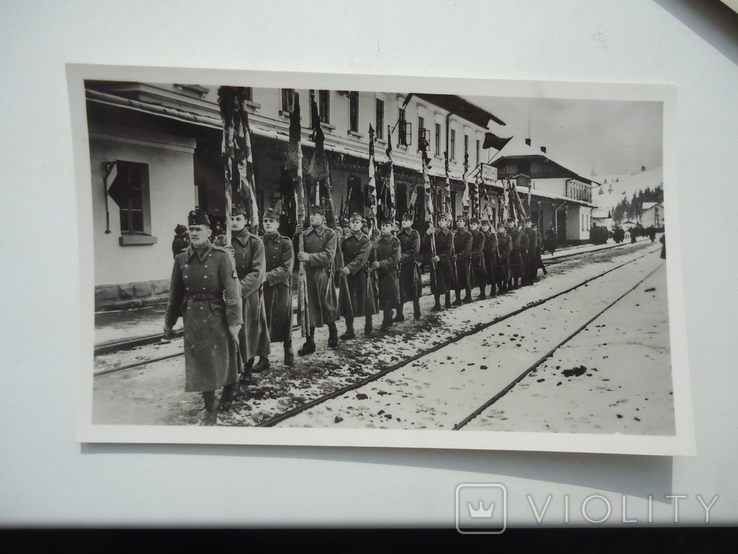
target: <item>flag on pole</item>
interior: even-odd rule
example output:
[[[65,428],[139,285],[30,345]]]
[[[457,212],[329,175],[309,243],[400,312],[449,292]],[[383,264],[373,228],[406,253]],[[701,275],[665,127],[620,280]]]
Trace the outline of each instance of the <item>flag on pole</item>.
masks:
[[[389,201],[386,210],[385,216],[393,220],[395,219],[396,211],[395,183],[394,174],[394,165],[392,157],[392,147],[391,134],[388,134],[388,146],[386,152],[389,162],[388,192]]]
[[[427,171],[427,167],[429,163],[429,159],[427,158],[427,154],[424,149],[422,152],[422,168],[424,187],[425,205],[424,210],[425,221],[431,223],[429,224],[434,225],[433,213],[434,215],[432,192],[430,181]]]
[[[485,137],[482,148],[487,149],[491,147],[501,151],[504,147],[513,137],[506,138],[502,138],[490,132],[486,132]]]
[[[374,150],[374,129],[370,123],[369,134],[369,166],[368,171],[369,175],[368,190],[368,217],[376,219],[377,215],[377,192],[375,171]]]
[[[259,220],[258,206],[254,173],[254,167],[251,137],[247,107],[248,96],[246,87],[238,87],[236,110],[234,116],[235,138],[236,144],[235,159],[237,164],[239,175],[238,191],[248,209],[252,228],[258,228]]]

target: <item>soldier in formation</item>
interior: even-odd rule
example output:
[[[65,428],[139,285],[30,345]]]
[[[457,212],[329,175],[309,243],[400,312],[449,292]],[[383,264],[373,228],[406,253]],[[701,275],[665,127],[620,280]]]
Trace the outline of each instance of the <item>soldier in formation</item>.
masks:
[[[479,299],[482,300],[486,299],[485,288],[488,280],[486,266],[483,253],[485,244],[486,236],[480,229],[480,224],[478,219],[472,218],[470,222],[470,232],[472,236],[472,243],[470,260],[471,270],[471,287],[480,289]]]
[[[298,260],[306,265],[307,293],[311,325],[305,342],[297,354],[303,356],[315,352],[314,331],[316,327],[328,326],[329,333],[328,348],[335,348],[338,344],[338,334],[336,324],[338,317],[337,296],[331,275],[333,263],[337,247],[337,240],[336,233],[325,225],[324,209],[320,206],[313,206],[310,211],[310,227],[304,231],[304,251],[298,254]]]
[[[362,230],[364,223],[362,216],[355,212],[348,221],[349,233],[344,236],[340,248],[343,254],[344,267],[340,269],[339,297],[340,315],[345,319],[346,331],[340,338],[344,340],[355,339],[354,322],[355,317],[365,317],[364,335],[369,336],[373,332],[372,316],[376,311],[372,286],[369,273],[370,256],[372,252],[372,244],[370,239]]]
[[[463,303],[467,303],[471,302],[470,265],[473,239],[471,233],[465,229],[466,222],[463,216],[459,215],[456,220],[457,229],[454,234],[455,266],[455,281],[456,297],[453,306],[459,306]],[[465,295],[462,300],[461,291],[462,287],[465,291]]]
[[[431,290],[436,302],[431,311],[438,311],[442,310],[440,299],[443,295],[445,299],[445,309],[451,308],[450,293],[454,279],[454,233],[448,229],[448,214],[441,213],[438,217],[438,230],[430,224],[423,242],[423,254],[425,263],[431,267]]]
[[[380,330],[385,331],[391,327],[393,323],[392,311],[400,307],[400,295],[398,269],[401,255],[399,239],[392,234],[393,223],[389,218],[382,221],[380,229],[381,233],[376,245],[376,257],[371,267],[377,272],[377,277],[379,293],[379,307],[383,314],[383,320]]]
[[[402,216],[402,228],[397,236],[400,242],[401,251],[400,266],[400,302],[394,322],[404,322],[403,305],[407,302],[413,302],[414,319],[420,319],[421,313],[419,301],[422,293],[422,288],[420,266],[422,258],[420,252],[420,236],[417,230],[412,228],[412,215],[407,213]]]
[[[243,321],[243,307],[240,296],[239,281],[232,257],[224,249],[215,246],[209,241],[212,234],[210,221],[206,213],[200,210],[193,210],[188,217],[190,243],[186,250],[176,256],[171,281],[170,296],[165,317],[164,336],[171,337],[173,327],[181,316],[184,321],[185,392],[201,392],[206,410],[200,425],[214,425],[217,421],[218,407],[216,403],[216,392],[223,389],[220,401],[222,406],[228,407],[232,401],[238,381],[239,367],[239,342]]]

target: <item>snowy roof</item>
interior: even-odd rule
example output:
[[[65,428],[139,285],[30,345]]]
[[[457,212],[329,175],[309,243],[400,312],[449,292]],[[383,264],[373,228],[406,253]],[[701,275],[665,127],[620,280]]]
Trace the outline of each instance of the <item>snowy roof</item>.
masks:
[[[642,207],[642,212],[644,212],[656,206],[661,206],[661,203],[655,202],[643,202]]]

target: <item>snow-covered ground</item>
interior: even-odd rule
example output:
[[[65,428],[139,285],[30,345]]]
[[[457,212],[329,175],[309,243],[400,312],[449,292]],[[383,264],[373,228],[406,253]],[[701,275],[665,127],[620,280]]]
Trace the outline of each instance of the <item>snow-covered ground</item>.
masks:
[[[392,428],[409,429],[430,428],[449,429],[510,384],[529,367],[626,292],[663,262],[658,257],[648,256],[537,307],[532,308],[421,358],[408,366],[332,400],[323,403],[279,424],[283,426]],[[651,360],[652,365],[670,375],[668,348]],[[623,359],[611,352],[614,365],[633,366],[632,356],[642,356],[644,348],[639,343],[629,358]],[[528,426],[529,422],[523,415],[513,418],[495,414],[506,419],[509,430],[521,430],[517,425]],[[572,386],[583,397],[579,400],[588,410],[599,411],[593,394],[588,397]],[[538,401],[524,393],[515,397],[514,406],[519,407]],[[583,364],[569,355],[564,371],[575,371]],[[475,420],[474,428],[495,428],[493,419]],[[552,410],[548,415],[552,421],[564,417],[565,412]],[[668,393],[672,387],[668,378],[656,393]],[[668,338],[668,328],[660,327],[657,322],[655,334]],[[558,389],[550,380],[537,394],[545,395],[547,390]],[[673,408],[668,404],[666,413],[670,418],[673,434]],[[653,296],[648,304],[660,305],[660,300]],[[589,431],[586,425],[579,425],[579,431]],[[534,381],[540,385],[546,378],[538,378]],[[602,334],[605,328],[597,326],[598,334]],[[637,379],[633,386],[639,391]]]
[[[219,416],[219,425],[254,425],[344,386],[355,383],[426,349],[456,336],[462,332],[470,332],[495,318],[519,309],[523,306],[567,289],[586,279],[594,277],[627,261],[643,256],[658,258],[659,246],[646,241],[635,243],[565,261],[549,268],[549,275],[537,283],[494,298],[472,303],[436,314],[429,311],[433,298],[425,295],[420,301],[424,316],[416,321],[410,317],[403,323],[394,325],[386,334],[375,331],[372,337],[340,342],[338,349],[327,349],[327,328],[316,329],[317,353],[306,357],[298,357],[293,368],[282,364],[282,349],[280,344],[272,344],[271,370],[256,376],[257,384],[243,389],[232,410]],[[198,393],[184,393],[184,358],[178,357],[95,378],[93,398],[93,422],[98,423],[164,424],[195,424],[202,413],[202,401]],[[166,345],[151,345],[95,358],[96,371],[174,352],[183,344],[180,338]],[[375,330],[380,326],[381,314],[374,317]],[[302,343],[297,332],[294,336],[295,349]],[[361,322],[357,322],[357,330],[362,328]],[[339,322],[339,334],[344,324]],[[406,305],[406,316],[411,312]]]

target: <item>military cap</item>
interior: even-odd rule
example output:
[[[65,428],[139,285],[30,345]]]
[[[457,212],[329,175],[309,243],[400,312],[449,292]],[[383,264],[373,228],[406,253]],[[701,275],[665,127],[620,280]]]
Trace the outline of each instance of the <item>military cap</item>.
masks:
[[[242,205],[238,204],[234,204],[232,208],[232,216],[242,215],[247,218],[248,216],[246,210]]]
[[[198,208],[189,212],[188,219],[188,226],[201,225],[206,225],[209,227],[212,225],[206,212]]]
[[[473,218],[470,220],[470,224],[479,224],[479,219],[477,218]]]
[[[438,219],[439,220],[443,219],[446,220],[450,219],[448,214],[446,213],[441,212],[438,216],[437,220]]]
[[[344,217],[340,219],[340,225],[343,227],[347,227],[349,224],[349,219],[348,219]]]
[[[380,218],[380,225],[394,225],[394,221],[392,219],[384,217],[386,218]]]
[[[404,214],[403,213],[402,220],[413,221],[413,215],[410,213],[408,212]]]
[[[326,215],[325,214],[324,208],[318,205],[312,205],[310,209],[310,215],[314,215],[317,214],[322,216]]]
[[[364,219],[359,213],[352,213],[350,217],[350,221],[357,221],[355,220],[362,221],[363,223]]]
[[[263,219],[269,219],[279,222],[280,218],[279,214],[273,208],[269,208],[264,212]]]

